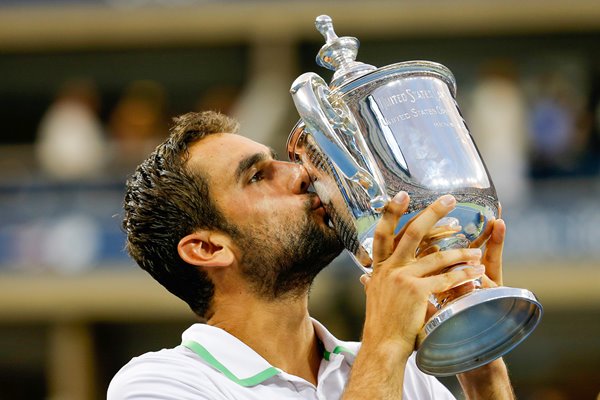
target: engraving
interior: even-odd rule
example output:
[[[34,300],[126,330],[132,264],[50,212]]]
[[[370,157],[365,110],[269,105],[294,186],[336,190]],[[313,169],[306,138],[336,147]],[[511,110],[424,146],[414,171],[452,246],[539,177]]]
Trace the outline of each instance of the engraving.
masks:
[[[389,109],[395,105],[407,103],[416,103],[417,101],[434,99],[441,100],[446,98],[446,93],[442,90],[422,89],[418,90],[410,89],[407,89],[381,99],[381,106],[385,109]]]
[[[412,108],[407,112],[406,112],[392,116],[384,117],[383,122],[388,126],[393,125],[398,123],[404,121],[411,119],[419,118],[423,116],[427,116],[446,115],[448,111],[442,107],[438,105],[439,106],[431,107],[418,108],[414,107]],[[453,126],[452,122],[440,122],[439,126],[434,123],[434,126],[440,127],[445,126]]]

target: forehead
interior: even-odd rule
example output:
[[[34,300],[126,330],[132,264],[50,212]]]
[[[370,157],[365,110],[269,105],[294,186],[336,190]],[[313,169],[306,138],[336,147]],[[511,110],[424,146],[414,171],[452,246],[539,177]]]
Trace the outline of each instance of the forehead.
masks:
[[[251,155],[259,153],[266,153],[270,154],[270,149],[266,146],[240,135],[227,133],[219,133],[209,135],[192,145],[189,150],[190,156],[188,164],[193,169],[197,169],[201,171],[213,182],[233,182],[236,169],[240,162]]]

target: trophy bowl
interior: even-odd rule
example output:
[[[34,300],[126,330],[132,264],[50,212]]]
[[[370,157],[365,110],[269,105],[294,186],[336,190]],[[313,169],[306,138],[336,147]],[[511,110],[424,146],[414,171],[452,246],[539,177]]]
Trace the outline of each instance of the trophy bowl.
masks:
[[[330,86],[316,73],[306,73],[295,79],[290,91],[301,119],[291,132],[287,146],[289,158],[304,165],[336,231],[357,265],[366,273],[371,273],[373,233],[384,207],[393,195],[404,189],[411,197],[409,208],[397,225],[397,233],[412,218],[443,194],[452,194],[457,200],[456,208],[436,225],[435,233],[420,251],[426,251],[478,246],[492,219],[499,217],[499,204],[492,181],[456,103],[456,82],[451,72],[441,64],[425,61],[402,62],[379,68],[355,61],[359,45],[354,37],[337,37],[329,16],[318,16],[315,24],[326,40],[316,59],[318,64],[335,71]],[[512,350],[535,329],[542,315],[542,305],[529,290],[508,287],[482,288],[476,280],[432,297],[431,302],[439,309],[426,323],[419,334],[416,361],[422,372],[437,376],[447,376],[467,371],[488,363]]]

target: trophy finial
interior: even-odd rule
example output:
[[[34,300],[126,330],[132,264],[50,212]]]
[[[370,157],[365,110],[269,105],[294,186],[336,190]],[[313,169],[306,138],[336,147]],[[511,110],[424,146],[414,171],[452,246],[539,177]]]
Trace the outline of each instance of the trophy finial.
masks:
[[[317,64],[335,72],[333,80],[331,84],[332,88],[340,86],[345,82],[360,75],[375,69],[375,67],[355,61],[360,43],[356,37],[338,37],[334,30],[332,19],[326,15],[321,15],[316,18],[315,23],[316,28],[323,36],[326,42],[321,48],[316,58]]]
[[[319,15],[315,21],[315,25],[317,29],[323,36],[328,44],[338,39],[338,37],[333,28],[332,18],[327,15]]]

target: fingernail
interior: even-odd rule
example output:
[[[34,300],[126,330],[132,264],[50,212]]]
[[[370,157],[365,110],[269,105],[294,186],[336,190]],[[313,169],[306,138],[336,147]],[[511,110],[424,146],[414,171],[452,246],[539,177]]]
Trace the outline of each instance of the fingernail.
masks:
[[[482,255],[482,250],[479,248],[469,248],[471,249],[467,249],[467,252],[474,257],[481,257]]]
[[[370,274],[364,274],[360,276],[359,280],[361,284],[365,285],[366,283],[370,278]]]
[[[444,206],[450,206],[454,205],[456,201],[454,197],[453,196],[448,194],[441,197],[440,198],[440,203]]]
[[[471,268],[474,274],[480,275],[484,273],[485,271],[485,266],[483,265],[474,265],[476,266],[472,266]]]
[[[408,196],[408,194],[404,191],[400,191],[393,197],[392,201],[399,204],[403,203],[404,201]]]

